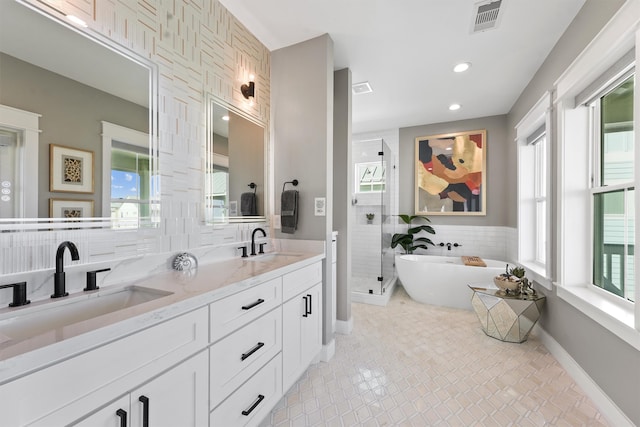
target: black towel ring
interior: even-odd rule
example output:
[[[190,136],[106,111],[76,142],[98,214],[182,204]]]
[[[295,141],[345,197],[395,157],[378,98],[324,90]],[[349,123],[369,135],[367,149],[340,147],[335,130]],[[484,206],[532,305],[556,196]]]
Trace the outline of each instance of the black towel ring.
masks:
[[[284,193],[285,189],[286,184],[292,184],[294,187],[298,185],[299,181],[297,179],[293,179],[292,181],[285,182],[283,185],[283,191]]]
[[[247,185],[252,189],[254,189],[254,194],[256,194],[257,188],[257,184],[256,184],[253,182],[251,182],[251,183]]]

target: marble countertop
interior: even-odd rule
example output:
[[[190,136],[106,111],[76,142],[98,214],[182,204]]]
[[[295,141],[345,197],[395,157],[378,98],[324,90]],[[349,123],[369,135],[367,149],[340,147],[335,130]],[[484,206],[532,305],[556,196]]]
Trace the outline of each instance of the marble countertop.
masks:
[[[0,341],[0,384],[131,334],[204,306],[238,292],[321,260],[325,257],[324,253],[310,252],[279,252],[277,256],[268,254],[247,258],[236,258],[200,265],[197,269],[183,272],[168,271],[130,282],[116,285],[112,287],[138,286],[172,293],[156,299],[77,323],[53,329],[41,334],[21,340],[12,340],[8,337]],[[29,306],[0,310],[0,321],[21,316],[50,307],[58,301],[49,300],[34,303]],[[65,298],[87,298],[88,293],[81,292]],[[98,292],[105,292],[111,287],[103,286]]]

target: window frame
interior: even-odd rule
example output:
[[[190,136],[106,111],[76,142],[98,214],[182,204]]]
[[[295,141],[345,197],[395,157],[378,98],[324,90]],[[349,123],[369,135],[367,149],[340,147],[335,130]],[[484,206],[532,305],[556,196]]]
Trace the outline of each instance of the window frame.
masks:
[[[544,153],[544,163],[547,175],[551,168],[552,126],[551,122],[552,114],[552,98],[550,92],[546,92],[516,126],[516,137],[518,165],[518,224],[517,228],[518,238],[518,249],[516,261],[527,269],[529,276],[548,290],[552,290],[552,284],[550,271],[551,259],[551,212],[552,205],[550,197],[551,193],[551,180],[547,176],[541,177],[540,165],[536,160],[538,154],[537,142],[543,139],[546,146]],[[541,200],[545,202],[544,214],[545,228],[542,233],[543,239],[539,240],[538,213],[538,205]],[[540,260],[537,255],[540,245],[544,246],[545,260]],[[530,141],[529,138],[543,127],[545,131],[538,137]],[[540,180],[544,178],[544,189],[540,189]],[[541,190],[544,190],[544,197],[540,197]],[[532,183],[531,176],[535,176]]]
[[[585,92],[597,93],[593,89],[595,82],[603,89],[606,84],[601,84],[603,76],[612,81],[607,73],[629,54],[630,50],[635,50],[634,58],[640,58],[640,2],[626,2],[609,22],[561,75],[554,85],[554,120],[556,143],[554,147],[555,167],[557,176],[553,200],[557,226],[554,258],[556,295],[635,348],[640,350],[640,303],[634,304],[597,287],[590,285],[592,273],[590,269],[591,251],[592,198],[590,190],[591,159],[589,137],[588,108],[576,100]],[[639,117],[640,96],[637,89],[634,94],[634,113],[635,146],[640,146]],[[636,224],[640,214],[640,198],[635,196],[635,216]],[[635,277],[635,300],[639,302],[638,275]],[[640,165],[640,150],[635,150],[634,159],[636,165]],[[634,253],[634,264],[639,266],[640,254]],[[640,229],[635,228],[635,240],[639,241]],[[637,189],[639,173],[635,173],[634,185]],[[577,215],[574,213],[585,211],[590,215]]]

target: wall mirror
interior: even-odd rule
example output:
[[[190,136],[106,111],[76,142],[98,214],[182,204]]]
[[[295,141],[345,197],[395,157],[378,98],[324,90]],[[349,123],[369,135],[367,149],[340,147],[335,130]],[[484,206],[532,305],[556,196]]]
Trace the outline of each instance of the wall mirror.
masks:
[[[113,228],[155,227],[159,222],[159,195],[155,108],[157,71],[152,63],[90,30],[80,30],[64,21],[63,15],[57,10],[37,10],[28,5],[12,1],[3,1],[0,17],[0,165],[0,218],[4,221],[32,218],[81,223],[103,224]]]
[[[266,179],[266,132],[265,125],[237,109],[209,95],[207,102],[208,108],[207,117],[207,134],[204,196],[205,218],[206,223],[211,224],[234,222],[265,222],[265,214],[267,192],[265,187]]]

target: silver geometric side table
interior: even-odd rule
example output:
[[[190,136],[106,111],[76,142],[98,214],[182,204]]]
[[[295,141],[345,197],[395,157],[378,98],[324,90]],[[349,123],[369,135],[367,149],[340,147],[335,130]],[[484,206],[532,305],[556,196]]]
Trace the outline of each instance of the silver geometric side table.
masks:
[[[473,293],[471,302],[480,322],[482,328],[486,335],[502,341],[517,343],[526,341],[533,327],[538,320],[546,297],[538,295],[503,295],[499,289],[491,289],[469,286]]]

